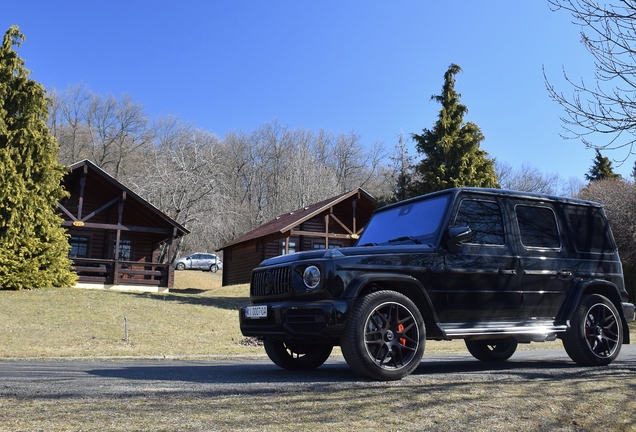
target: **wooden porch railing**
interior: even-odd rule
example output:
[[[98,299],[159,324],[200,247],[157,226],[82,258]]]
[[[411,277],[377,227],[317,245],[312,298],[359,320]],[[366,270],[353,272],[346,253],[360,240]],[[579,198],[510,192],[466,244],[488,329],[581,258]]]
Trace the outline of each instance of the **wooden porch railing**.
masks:
[[[119,285],[149,285],[163,287],[167,287],[169,278],[170,265],[168,264],[122,261],[117,263],[113,260],[94,259],[84,258],[72,258],[73,263],[78,276],[79,282],[88,282]]]

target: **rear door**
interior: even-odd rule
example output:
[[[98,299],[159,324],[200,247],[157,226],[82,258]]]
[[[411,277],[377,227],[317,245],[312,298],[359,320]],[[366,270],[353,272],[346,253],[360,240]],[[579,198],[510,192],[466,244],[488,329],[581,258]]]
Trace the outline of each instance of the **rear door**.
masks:
[[[531,319],[553,319],[557,314],[563,302],[573,283],[573,276],[575,271],[572,260],[567,258],[570,254],[565,243],[557,214],[557,210],[551,202],[535,203],[528,203],[521,201],[514,204],[514,214],[520,238],[519,247],[521,278],[521,286],[523,306],[522,311],[523,317]]]
[[[205,264],[204,261],[203,254],[193,254],[191,258],[191,267],[194,269],[203,269]]]
[[[216,256],[212,254],[204,254],[205,259],[203,269],[208,270],[206,269],[210,269],[210,267],[216,264]]]

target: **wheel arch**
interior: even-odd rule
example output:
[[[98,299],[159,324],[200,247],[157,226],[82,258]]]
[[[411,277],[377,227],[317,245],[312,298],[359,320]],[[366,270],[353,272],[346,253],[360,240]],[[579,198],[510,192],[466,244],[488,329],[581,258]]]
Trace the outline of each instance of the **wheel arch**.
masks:
[[[623,334],[623,344],[630,344],[630,331],[624,315],[621,302],[622,302],[621,296],[618,288],[614,283],[603,280],[589,280],[580,282],[573,288],[560,311],[557,320],[569,321],[581,299],[584,295],[599,294],[609,299],[613,304],[617,310],[621,319]]]
[[[369,293],[382,290],[388,290],[398,292],[409,298],[418,308],[423,318],[426,330],[428,336],[441,337],[444,333],[438,324],[438,316],[426,291],[420,282],[411,276],[400,274],[365,274],[351,281],[345,290],[343,297],[356,299]]]

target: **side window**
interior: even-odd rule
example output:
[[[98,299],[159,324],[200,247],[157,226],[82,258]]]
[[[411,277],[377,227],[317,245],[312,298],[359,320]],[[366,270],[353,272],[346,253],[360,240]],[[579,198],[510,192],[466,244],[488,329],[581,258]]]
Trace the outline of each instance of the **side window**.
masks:
[[[493,245],[505,245],[503,218],[500,206],[496,202],[486,201],[470,200],[466,199],[461,202],[454,224],[456,226],[467,226],[471,228],[472,232],[472,238],[470,243],[474,244]]]
[[[518,205],[515,209],[522,245],[526,247],[556,249],[560,248],[561,244],[557,227],[555,215],[552,209],[547,207],[542,207]]]
[[[613,253],[613,245],[607,234],[605,219],[597,212],[573,210],[566,210],[567,220],[571,228],[575,247],[578,252],[595,253]]]

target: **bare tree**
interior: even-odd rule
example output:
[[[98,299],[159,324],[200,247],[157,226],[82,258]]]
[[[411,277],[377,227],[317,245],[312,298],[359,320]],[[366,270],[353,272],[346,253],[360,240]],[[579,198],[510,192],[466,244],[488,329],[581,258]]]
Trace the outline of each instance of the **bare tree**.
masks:
[[[151,143],[153,137],[149,122],[142,105],[132,101],[131,97],[125,94],[118,99],[111,95],[104,97],[93,93],[87,88],[79,85],[70,87],[63,93],[52,89],[49,94],[53,101],[52,116],[49,124],[60,145],[60,161],[68,164],[87,158],[116,178],[125,174],[136,152]]]
[[[376,142],[371,149],[366,149],[361,140],[361,136],[351,131],[349,134],[340,133],[336,139],[332,151],[332,164],[334,168],[339,191],[341,194],[357,187],[363,187],[373,179],[377,174],[377,170],[387,155],[382,143]]]
[[[543,174],[540,170],[525,163],[521,165],[521,170],[515,171],[510,165],[497,161],[496,165],[499,181],[502,188],[514,190],[550,194],[557,194],[559,187],[560,179],[557,174]]]
[[[78,161],[89,157],[88,150],[88,146],[90,139],[87,126],[84,118],[83,113],[92,96],[91,92],[84,86],[78,85],[68,87],[66,91],[60,92],[55,89],[49,90],[49,96],[52,101],[51,110],[48,127],[56,138],[60,146],[59,159],[61,163],[69,165]]]
[[[263,125],[250,133],[232,131],[220,141],[210,132],[196,128],[175,118],[164,118],[150,124],[143,107],[126,95],[119,98],[94,94],[85,86],[73,86],[63,92],[49,91],[52,102],[50,127],[60,144],[60,160],[67,164],[88,158],[191,231],[191,235],[179,240],[176,250],[186,252],[213,250],[283,213],[298,209],[360,186],[367,188],[367,192],[383,194],[390,189],[390,177],[383,146],[377,143],[370,149],[366,148],[356,133],[334,135],[323,130],[316,133],[302,129],[291,129],[275,121]]]
[[[632,267],[636,266],[636,184],[620,179],[609,179],[605,180],[599,180],[591,183],[581,191],[578,197],[584,199],[599,202],[604,204],[607,215],[611,225],[613,234],[617,244],[621,259],[626,264]]]
[[[249,135],[243,132],[233,132],[226,135],[223,141],[226,174],[231,185],[228,193],[233,203],[231,207],[245,215],[241,224],[242,231],[252,229],[269,220],[285,212],[297,209],[334,195],[336,184],[332,170],[327,160],[330,153],[326,146],[329,142],[323,133],[317,135],[305,130],[291,130],[274,122],[262,126]]]
[[[293,130],[274,122],[263,125],[250,134],[241,131],[227,134],[222,141],[224,166],[228,185],[227,194],[229,201],[226,207],[234,212],[234,216],[228,225],[235,237],[283,213],[295,210],[361,186],[367,188],[369,193],[384,193],[391,188],[382,145],[377,144],[370,150],[366,149],[356,134],[335,136],[322,130],[316,133],[302,129]]]
[[[125,171],[127,158],[136,151],[150,142],[151,137],[148,131],[148,121],[140,104],[132,102],[130,96],[124,94],[119,101],[112,94],[104,98],[98,95],[92,97],[85,113],[85,120],[89,130],[91,140],[89,150],[92,160],[99,166],[108,170],[116,179]]]
[[[562,117],[566,132],[563,137],[581,139],[586,147],[598,149],[628,149],[622,161],[632,154],[636,137],[636,64],[634,60],[636,53],[636,3],[632,0],[615,0],[609,3],[602,3],[595,0],[548,0],[553,10],[565,10],[573,16],[573,24],[581,27],[581,40],[588,52],[593,56],[596,70],[594,83],[590,85],[583,80],[578,81],[572,80],[563,69],[564,77],[573,88],[573,96],[566,96],[550,83],[544,71],[546,85],[551,97],[564,108],[566,115]],[[596,144],[592,142],[592,136],[605,136],[603,142]]]
[[[409,155],[407,142],[402,131],[397,136],[397,142],[395,146],[393,154],[389,157],[390,164],[387,168],[386,176],[388,177],[391,188],[383,193],[376,196],[384,204],[400,201],[411,197],[415,177],[417,174],[414,169],[414,156]]]
[[[553,173],[543,174],[539,169],[524,162],[519,170],[515,170],[512,166],[503,162],[496,161],[495,165],[498,177],[501,187],[505,189],[548,194],[568,196],[575,196],[584,186],[583,182],[575,178],[571,178],[567,180],[562,179],[558,174]]]
[[[191,230],[194,234],[181,239],[177,246],[177,252],[183,247],[190,250],[197,248],[214,249],[223,241],[223,227],[219,224],[224,202],[223,170],[218,166],[216,155],[219,149],[219,140],[208,132],[180,122],[174,118],[167,118],[158,122],[155,130],[157,141],[154,147],[147,149],[136,170],[131,170],[125,179],[139,194],[175,220]]]

